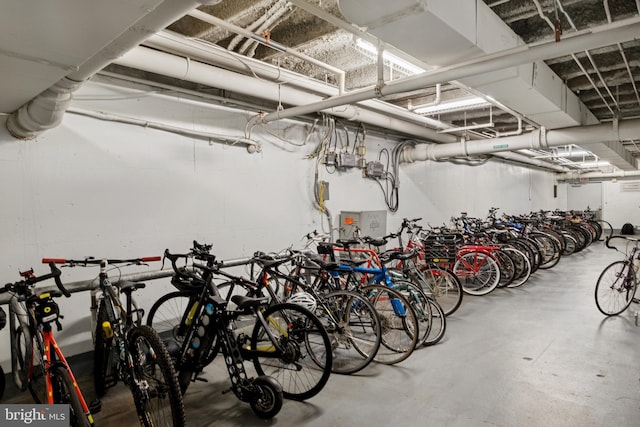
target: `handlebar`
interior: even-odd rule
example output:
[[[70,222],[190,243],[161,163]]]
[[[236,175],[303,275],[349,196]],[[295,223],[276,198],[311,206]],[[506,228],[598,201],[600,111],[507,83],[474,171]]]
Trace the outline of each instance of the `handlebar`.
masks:
[[[81,260],[77,260],[60,258],[43,258],[41,262],[49,264],[51,263],[65,265],[71,267],[79,266],[84,267],[90,265],[99,265],[105,262],[108,264],[130,264],[141,265],[148,262],[161,261],[163,257],[159,256],[149,256],[151,257],[146,257],[126,259],[100,259],[93,257],[88,257]]]
[[[607,248],[617,250],[617,248],[609,244],[611,240],[618,238],[629,241],[633,242],[638,243],[640,242],[640,239],[636,238],[631,238],[626,236],[620,235],[617,235],[613,236],[606,237],[605,244]]]
[[[19,294],[23,295],[27,294],[27,289],[42,281],[48,280],[53,278],[58,288],[66,298],[71,296],[69,291],[64,287],[60,279],[61,271],[56,267],[56,263],[48,261],[47,263],[51,269],[51,273],[39,276],[36,276],[32,274],[28,275],[24,280],[13,283],[9,283],[0,289],[0,293],[3,293],[11,291],[17,292]]]

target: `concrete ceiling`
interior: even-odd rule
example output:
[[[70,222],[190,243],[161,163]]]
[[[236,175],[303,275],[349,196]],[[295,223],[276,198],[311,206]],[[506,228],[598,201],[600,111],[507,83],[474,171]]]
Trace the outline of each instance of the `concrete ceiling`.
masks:
[[[477,3],[473,0],[443,0],[431,2],[412,0],[390,2],[375,0],[223,0],[201,5],[194,14],[175,16],[161,33],[234,52],[244,57],[274,65],[333,87],[338,85],[336,69],[344,71],[346,93],[373,86],[380,82],[376,55],[357,45],[356,39],[362,37],[387,43],[384,49],[426,70],[442,69],[506,49],[564,39],[593,28],[611,27],[640,16],[640,0],[486,0]],[[488,138],[545,127],[552,129],[640,118],[640,39],[636,38],[601,47],[583,50],[505,69],[382,96],[379,100],[410,111],[423,104],[445,104],[447,100],[490,95],[491,105],[423,115],[448,127],[446,137]],[[78,68],[162,0],[110,1],[108,6],[89,8],[82,0],[68,0],[32,9],[29,1],[9,0],[0,19],[0,69],[4,77],[0,83],[0,112],[11,113],[58,80]],[[274,110],[276,103],[257,94],[252,96],[208,83],[204,84],[135,68],[115,61],[101,72],[181,87]],[[412,74],[404,65],[386,60],[383,70],[385,82],[406,78]],[[624,161],[632,170],[636,168],[638,137],[622,143]],[[152,36],[141,44],[159,49]],[[252,40],[238,34],[238,29],[256,34]],[[619,162],[620,150],[598,151],[611,154]],[[209,15],[227,25],[202,18],[198,13]],[[233,70],[239,74],[253,75],[248,65],[245,70]],[[194,57],[172,48],[171,53]],[[390,8],[386,16],[377,9]],[[433,4],[433,10],[424,10],[428,3]]]

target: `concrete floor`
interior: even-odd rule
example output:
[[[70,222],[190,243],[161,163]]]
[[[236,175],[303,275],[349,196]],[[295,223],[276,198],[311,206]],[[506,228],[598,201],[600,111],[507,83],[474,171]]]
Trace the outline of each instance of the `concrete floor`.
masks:
[[[256,418],[247,403],[239,402],[233,394],[220,394],[230,383],[221,360],[216,360],[208,369],[209,383],[194,383],[185,395],[188,424],[194,426],[391,426],[615,426],[640,426],[640,372],[639,351],[640,327],[634,324],[634,314],[640,308],[634,303],[628,311],[617,317],[607,318],[600,314],[594,303],[594,287],[600,271],[620,255],[596,242],[587,250],[564,259],[553,269],[537,271],[529,282],[519,289],[499,289],[484,297],[465,297],[461,308],[448,319],[446,336],[439,345],[418,350],[406,361],[396,366],[372,365],[357,376],[332,375],[326,387],[320,394],[306,402],[286,401],[277,417],[267,421]],[[110,391],[103,401],[103,411],[95,416],[96,426],[125,427],[138,425],[129,391],[120,385]],[[83,377],[81,387],[91,396],[90,377]],[[11,402],[29,401],[24,395],[15,397]]]

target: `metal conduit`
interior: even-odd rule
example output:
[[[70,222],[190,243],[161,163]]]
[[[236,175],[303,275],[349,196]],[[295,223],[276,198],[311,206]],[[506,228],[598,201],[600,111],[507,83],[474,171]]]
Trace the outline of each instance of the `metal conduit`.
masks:
[[[344,95],[335,97],[319,102],[274,112],[256,119],[264,123],[280,119],[313,113],[325,109],[358,102],[383,96],[406,92],[445,81],[450,81],[511,67],[534,61],[570,54],[588,48],[593,49],[611,45],[619,42],[637,39],[640,32],[640,17],[634,17],[611,24],[597,27],[588,31],[580,32],[565,38],[559,43],[552,41],[539,44],[519,47],[483,56],[474,60],[425,72],[417,75],[389,82],[384,87],[374,86],[352,91]]]

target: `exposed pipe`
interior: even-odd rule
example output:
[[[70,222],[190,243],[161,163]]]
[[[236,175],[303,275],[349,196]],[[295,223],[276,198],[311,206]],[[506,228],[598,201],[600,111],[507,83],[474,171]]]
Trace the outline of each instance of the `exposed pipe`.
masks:
[[[146,71],[161,73],[166,76],[181,79],[227,90],[250,96],[256,96],[273,101],[281,100],[284,104],[297,105],[323,100],[322,96],[316,95],[285,85],[281,85],[268,81],[247,76],[180,57],[144,47],[137,47],[113,63]],[[382,113],[378,113],[354,106],[344,106],[339,108],[327,109],[325,113],[355,121],[360,121],[428,140],[448,142],[455,141],[455,137],[447,136],[446,140],[434,130],[423,125],[406,122]]]
[[[286,53],[331,72],[335,74],[337,78],[340,93],[344,93],[345,81],[345,71],[318,60],[294,49],[285,46],[272,40],[268,40],[261,36],[253,33],[240,27],[198,10],[192,10],[188,15],[208,23],[215,25],[257,41],[273,49]]]
[[[578,65],[598,94],[611,113],[615,116],[615,114],[609,104],[605,99],[595,83],[591,78],[588,72],[584,68],[576,56],[572,54],[572,58]],[[584,50],[584,52],[602,83],[616,106],[619,110],[617,103],[602,76],[588,50]],[[554,32],[556,31],[556,27],[544,13],[538,0],[533,0],[537,8],[539,16],[546,21]],[[564,9],[562,5],[558,0],[554,0],[554,6],[559,3],[560,9],[574,30],[578,30],[569,14]],[[556,15],[557,13],[557,7],[556,9]],[[611,23],[610,19],[608,22]]]
[[[640,131],[640,119],[621,121],[617,125],[608,123],[551,130],[547,130],[543,128],[521,135],[496,139],[468,141],[450,144],[423,144],[407,148],[403,153],[405,161],[430,160],[440,160],[453,157],[496,153],[524,149],[544,149],[571,144],[584,145],[609,141],[621,141],[636,138]]]
[[[405,52],[385,43],[377,37],[362,30],[355,25],[347,22],[321,9],[305,0],[288,0],[293,4],[309,13],[318,17],[331,24],[352,34],[356,37],[365,40],[375,46],[383,45],[386,52],[391,53],[401,59],[424,69],[430,68],[430,66],[422,61],[418,60],[414,57],[409,55]],[[507,113],[526,121],[536,128],[540,125],[528,119],[512,109],[497,101],[492,99],[490,101],[494,106]],[[452,80],[450,84],[480,97],[485,97],[487,96],[465,85],[458,81]],[[448,126],[436,126],[442,129]],[[438,87],[441,84],[437,83]]]
[[[261,152],[261,147],[258,142],[242,137],[237,137],[201,131],[174,126],[161,123],[103,112],[92,110],[70,107],[66,112],[93,118],[100,120],[134,125],[173,133],[189,137],[192,137],[209,141],[219,141],[224,143],[229,146],[238,146],[245,147],[249,153]]]
[[[213,2],[189,0],[166,0],[149,12],[126,31],[112,41],[92,57],[85,61],[79,69],[70,73],[9,116],[6,125],[9,132],[15,137],[21,139],[28,139],[33,138],[44,131],[59,125],[63,118],[64,112],[69,106],[72,94],[80,85],[84,81],[121,55],[142,42],[149,36],[166,27],[189,11],[200,5]]]
[[[637,100],[640,107],[640,95],[637,88],[635,83],[635,79],[632,72],[624,50],[621,44],[617,42],[618,49],[622,57],[628,74],[630,79],[630,82],[632,86]],[[612,23],[612,19],[609,7],[608,0],[604,0],[604,5],[608,23]],[[638,5],[638,12],[640,15],[640,0],[636,0],[636,4]]]
[[[216,45],[205,44],[197,40],[188,39],[183,36],[166,31],[162,31],[148,39],[144,44],[156,49],[183,54],[193,58],[222,68],[244,72],[249,72],[254,76],[280,83],[284,86],[301,88],[306,92],[314,93],[326,97],[339,95],[338,89],[319,81],[308,78],[294,72],[279,68],[275,66],[228,51]],[[450,125],[437,120],[410,112],[401,107],[378,100],[372,99],[357,104],[372,111],[423,126],[438,129],[447,129]],[[434,134],[433,141],[440,142],[453,142],[456,138]]]
[[[576,33],[569,37],[564,38],[561,43],[547,42],[535,45],[523,46],[486,55],[467,62],[429,71],[413,76],[389,82],[381,89],[375,86],[352,91],[346,94],[315,103],[274,112],[257,119],[264,123],[280,119],[293,117],[377,97],[412,91],[425,86],[433,85],[440,82],[455,80],[497,70],[515,66],[534,61],[565,55],[588,48],[594,49],[625,41],[637,39],[640,32],[640,18],[635,17],[619,21],[613,24],[595,27],[588,31]]]

